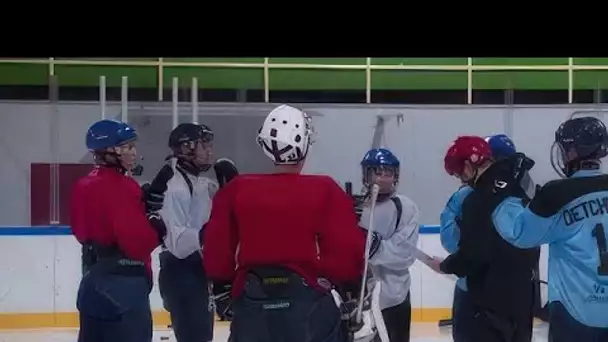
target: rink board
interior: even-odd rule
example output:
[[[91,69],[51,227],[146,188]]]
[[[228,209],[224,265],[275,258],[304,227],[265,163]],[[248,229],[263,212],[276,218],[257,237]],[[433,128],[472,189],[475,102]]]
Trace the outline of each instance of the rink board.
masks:
[[[78,321],[75,300],[79,280],[81,276],[80,261],[80,247],[71,234],[68,226],[24,226],[22,227],[0,227],[0,248],[6,257],[0,259],[0,269],[6,270],[0,274],[0,329],[20,329],[50,327],[77,327]],[[411,292],[413,321],[424,322],[431,322],[450,317],[454,282],[445,276],[438,275],[420,263],[416,263],[411,267],[412,283]],[[418,247],[434,255],[446,255],[439,242],[437,226],[423,226]],[[156,281],[150,297],[156,326],[165,326],[169,324],[168,314],[163,309]],[[158,249],[153,256],[153,266],[155,278],[158,274]]]

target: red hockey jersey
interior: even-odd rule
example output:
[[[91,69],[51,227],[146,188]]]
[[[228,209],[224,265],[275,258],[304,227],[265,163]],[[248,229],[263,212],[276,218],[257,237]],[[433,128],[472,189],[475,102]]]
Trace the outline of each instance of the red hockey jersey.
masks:
[[[203,263],[208,276],[215,281],[233,281],[233,295],[241,292],[247,270],[256,266],[285,266],[298,273],[312,286],[317,286],[317,279],[322,276],[339,285],[359,281],[363,270],[365,236],[359,227],[351,199],[334,180],[327,176],[290,174],[279,174],[247,175],[238,176],[215,195],[209,220],[204,229]]]
[[[78,180],[72,189],[70,215],[73,234],[80,243],[92,242],[107,246],[117,245],[128,258],[144,262],[151,275],[151,253],[159,244],[158,235],[147,219],[140,187],[134,179],[124,175],[114,168],[98,166],[88,175]]]

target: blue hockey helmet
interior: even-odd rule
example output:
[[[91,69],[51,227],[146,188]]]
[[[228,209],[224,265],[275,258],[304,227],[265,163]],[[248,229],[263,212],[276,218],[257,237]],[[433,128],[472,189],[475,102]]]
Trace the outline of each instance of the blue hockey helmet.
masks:
[[[562,123],[555,132],[555,140],[552,147],[551,159],[551,163],[555,171],[562,177],[569,177],[580,169],[588,168],[595,169],[599,168],[599,159],[608,155],[608,132],[606,127],[600,119],[590,116],[572,118]]]
[[[370,185],[370,178],[373,170],[374,173],[380,170],[387,170],[393,172],[394,178],[394,186],[398,183],[399,178],[400,162],[398,158],[389,150],[384,148],[376,148],[368,151],[363,158],[360,164],[362,168],[363,178],[363,183],[366,187]]]
[[[111,147],[116,147],[134,140],[138,138],[135,130],[127,124],[119,121],[103,119],[94,123],[88,129],[86,137],[86,147],[91,151],[102,151]]]
[[[515,145],[511,139],[506,135],[504,134],[495,134],[497,135],[486,136],[485,139],[489,146],[492,152],[492,155],[495,160],[503,159],[513,155],[516,153]]]

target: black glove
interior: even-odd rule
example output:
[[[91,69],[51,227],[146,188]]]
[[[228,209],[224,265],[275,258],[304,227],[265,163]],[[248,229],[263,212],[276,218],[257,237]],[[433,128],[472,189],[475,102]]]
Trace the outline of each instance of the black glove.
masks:
[[[369,255],[370,260],[378,251],[380,247],[382,240],[380,236],[376,232],[372,232],[371,235]],[[367,229],[360,227],[363,231],[363,233],[367,235],[368,232]]]
[[[238,169],[237,169],[235,164],[232,160],[225,158],[219,158],[215,163],[213,167],[214,169],[219,186],[222,187],[234,178],[239,175]]]
[[[158,213],[148,213],[147,216],[148,221],[157,233],[159,240],[160,243],[162,243],[166,235],[167,231],[166,227],[162,218]]]
[[[514,156],[515,160],[513,167],[513,177],[516,182],[520,182],[526,172],[532,169],[536,162],[524,154],[519,152]]]
[[[143,202],[145,203],[146,211],[149,213],[156,212],[162,209],[164,198],[164,194],[160,193],[160,195],[149,190],[151,186],[150,183],[143,183],[141,188],[143,195]]]
[[[144,194],[144,200],[146,204],[146,210],[149,212],[155,212],[161,210],[163,205],[164,195],[167,189],[167,184],[169,180],[173,177],[174,173],[173,169],[170,164],[165,164],[157,174],[153,180],[151,184],[145,183],[147,184],[142,185],[142,190]]]
[[[511,196],[521,198],[530,197],[530,194],[534,192],[534,185],[529,175],[529,171],[534,167],[535,163],[534,160],[519,152],[508,158],[508,163],[504,164],[506,167],[502,169],[502,172],[498,179],[495,180],[493,193],[499,197],[506,198]]]

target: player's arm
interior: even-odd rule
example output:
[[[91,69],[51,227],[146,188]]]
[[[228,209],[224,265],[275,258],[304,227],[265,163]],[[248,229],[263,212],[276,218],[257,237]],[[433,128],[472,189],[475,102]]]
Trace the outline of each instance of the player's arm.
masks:
[[[193,229],[189,211],[191,203],[191,196],[187,188],[181,187],[170,187],[165,194],[163,202],[163,208],[160,212],[163,219],[167,227],[167,234],[164,240],[165,244],[176,257],[182,259],[188,256],[198,249],[200,249],[200,236],[199,229]]]
[[[318,235],[319,254],[320,258],[319,265],[321,273],[333,282],[339,284],[349,283],[359,281],[362,274],[365,249],[365,235],[359,227],[353,207],[352,200],[332,179],[328,179],[325,212]]]
[[[495,228],[503,239],[515,246],[521,248],[529,248],[552,242],[562,238],[566,232],[559,229],[559,222],[561,218],[559,214],[561,207],[556,205],[551,200],[552,187],[543,186],[537,193],[526,208],[520,198],[513,197],[509,197],[502,202],[494,211],[492,216]]]
[[[440,265],[441,271],[447,274],[454,274],[462,278],[479,272],[485,268],[493,262],[494,254],[494,248],[490,242],[491,237],[487,229],[479,229],[472,231],[461,231],[462,234],[459,243],[459,247],[457,251],[449,255]]]
[[[452,253],[457,251],[460,238],[460,229],[458,225],[458,219],[457,219],[461,212],[463,202],[466,197],[472,190],[469,186],[463,186],[453,193],[440,215],[440,240],[442,245],[447,252]]]
[[[390,238],[382,241],[378,250],[369,260],[370,264],[375,265],[380,265],[385,268],[397,271],[407,269],[414,263],[416,259],[413,254],[413,250],[417,245],[419,237],[419,211],[417,206],[411,201],[403,201],[404,206],[400,224]]]
[[[158,246],[160,241],[159,234],[147,217],[144,204],[141,199],[142,198],[141,191],[138,185],[134,184],[133,189],[127,189],[137,193],[129,194],[116,195],[116,189],[105,189],[110,193],[105,197],[108,203],[108,218],[116,236],[116,241],[120,249],[128,258],[141,261],[146,260],[150,257],[151,252]]]
[[[213,198],[213,202],[210,217],[203,230],[205,245],[203,249],[203,262],[207,275],[212,279],[216,281],[232,281],[235,275],[236,263],[235,259],[238,242],[238,234],[236,224],[233,217],[231,199],[233,195],[233,190],[238,183],[234,181],[228,184],[217,192]]]
[[[86,191],[83,188],[83,183],[80,179],[71,189],[70,204],[70,217],[71,227],[73,235],[81,244],[87,242],[85,241],[86,237],[83,229],[85,226],[84,222],[86,222],[86,210],[83,210],[83,203],[86,203],[86,198],[84,195]]]

